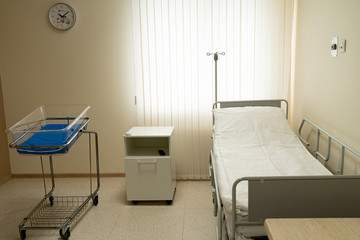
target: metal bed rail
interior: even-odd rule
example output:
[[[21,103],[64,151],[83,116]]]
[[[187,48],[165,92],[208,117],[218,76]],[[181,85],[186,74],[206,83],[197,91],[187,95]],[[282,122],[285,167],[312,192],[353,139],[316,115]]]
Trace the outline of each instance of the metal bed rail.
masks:
[[[336,172],[342,176],[344,169],[345,150],[347,150],[352,153],[356,156],[360,158],[360,153],[356,151],[327,132],[309,120],[305,118],[302,121],[298,131],[298,136],[301,141],[307,146],[310,146],[310,142],[309,144],[303,137],[302,134],[302,130],[305,123],[309,124],[314,128],[317,130],[316,139],[316,143],[315,150],[314,150],[316,158],[319,156],[322,160],[327,161],[330,159],[331,148],[331,144],[332,140],[339,144],[341,146],[341,150],[339,162],[339,168]],[[327,143],[326,156],[325,156],[319,152],[320,142],[320,138],[321,134],[325,134],[326,135],[328,139]]]

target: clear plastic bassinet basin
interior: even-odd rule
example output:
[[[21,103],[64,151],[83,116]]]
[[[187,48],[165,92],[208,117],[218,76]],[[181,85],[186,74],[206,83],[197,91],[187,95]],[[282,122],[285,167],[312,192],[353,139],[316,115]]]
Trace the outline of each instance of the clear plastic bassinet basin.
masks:
[[[8,129],[7,132],[12,138],[11,148],[16,148],[19,153],[24,154],[49,155],[64,153],[66,153],[75,142],[81,134],[81,130],[85,130],[89,119],[86,114],[90,107],[87,105],[78,104],[76,105],[45,105],[41,106]]]

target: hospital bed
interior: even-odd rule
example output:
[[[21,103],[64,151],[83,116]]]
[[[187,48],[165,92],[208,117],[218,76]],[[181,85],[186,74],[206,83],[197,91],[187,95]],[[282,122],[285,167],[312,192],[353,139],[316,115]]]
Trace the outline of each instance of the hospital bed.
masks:
[[[218,217],[218,221],[216,229],[218,239],[222,239],[222,228],[224,223],[225,235],[226,239],[251,239],[258,236],[267,236],[263,225],[266,218],[344,217],[360,217],[360,177],[347,175],[333,175],[328,169],[309,153],[304,145],[309,145],[302,135],[302,129],[304,125],[317,130],[317,135],[315,155],[320,157],[325,161],[329,160],[331,141],[339,144],[341,148],[339,174],[343,172],[345,151],[349,151],[360,158],[360,154],[338,140],[307,119],[302,122],[299,131],[299,137],[293,132],[287,121],[288,105],[285,100],[261,100],[257,101],[242,101],[220,102],[215,103],[213,107],[213,149],[211,150],[209,167],[214,205],[214,215]],[[327,156],[323,156],[319,150],[319,141],[321,132],[325,134],[328,139]]]
[[[38,108],[8,129],[7,132],[11,136],[12,141],[9,146],[16,149],[19,154],[32,155],[36,155],[40,156],[45,195],[29,214],[22,221],[19,226],[20,239],[26,239],[26,230],[31,229],[39,230],[46,229],[58,229],[61,238],[65,240],[70,237],[70,227],[75,221],[80,219],[81,214],[86,210],[91,200],[95,206],[98,204],[98,193],[100,186],[99,159],[98,148],[98,136],[96,132],[87,130],[87,126],[90,120],[87,116],[87,112],[91,106],[78,104],[76,105],[45,105]],[[68,153],[70,149],[76,142],[82,134],[89,134],[90,192],[88,196],[54,196],[55,185],[53,165],[53,156],[61,155]],[[97,187],[93,191],[92,182],[92,150],[91,135],[95,140],[96,174]],[[48,191],[46,187],[43,159],[44,156],[48,156],[51,176],[51,189]]]

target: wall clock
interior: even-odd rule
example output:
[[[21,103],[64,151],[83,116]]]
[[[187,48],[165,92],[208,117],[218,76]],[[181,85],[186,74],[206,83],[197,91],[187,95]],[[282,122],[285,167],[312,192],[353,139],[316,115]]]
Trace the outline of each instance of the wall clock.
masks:
[[[63,3],[57,3],[50,8],[49,14],[49,18],[50,22],[56,29],[63,30],[68,30],[73,27],[76,21],[76,14],[73,8],[67,4]]]

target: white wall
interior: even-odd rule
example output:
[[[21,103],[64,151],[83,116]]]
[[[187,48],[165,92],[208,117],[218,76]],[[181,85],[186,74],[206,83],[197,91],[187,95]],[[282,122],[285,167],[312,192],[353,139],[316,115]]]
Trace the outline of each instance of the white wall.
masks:
[[[333,135],[359,151],[360,151],[360,113],[359,109],[360,97],[360,30],[359,26],[360,20],[360,0],[298,0],[295,75],[293,110],[293,128],[297,129],[303,117],[310,119]],[[331,37],[336,36],[347,40],[347,48],[345,53],[341,53],[338,57],[334,58],[330,56]],[[349,159],[345,165],[347,173],[359,173],[360,165],[359,161]],[[329,165],[332,170],[337,170],[337,159],[332,159]],[[337,157],[335,145],[332,152]]]
[[[124,168],[123,155],[124,155],[122,135],[132,126],[136,123],[136,111],[134,103],[133,58],[132,33],[131,0],[105,0],[101,1],[93,0],[79,1],[69,0],[65,1],[75,9],[77,16],[77,21],[74,27],[68,31],[62,32],[53,28],[48,21],[48,12],[51,6],[59,1],[39,0],[35,1],[19,0],[1,0],[0,5],[0,70],[2,83],[6,121],[6,127],[10,127],[40,105],[63,103],[67,104],[84,103],[91,105],[89,129],[97,131],[99,135],[101,169],[101,173],[124,173]],[[60,173],[80,173],[88,171],[87,138],[83,137],[74,145],[69,154],[55,159],[55,172]],[[28,173],[40,173],[40,165],[38,157],[26,157],[18,155],[15,150],[10,150],[11,168],[13,174]]]

